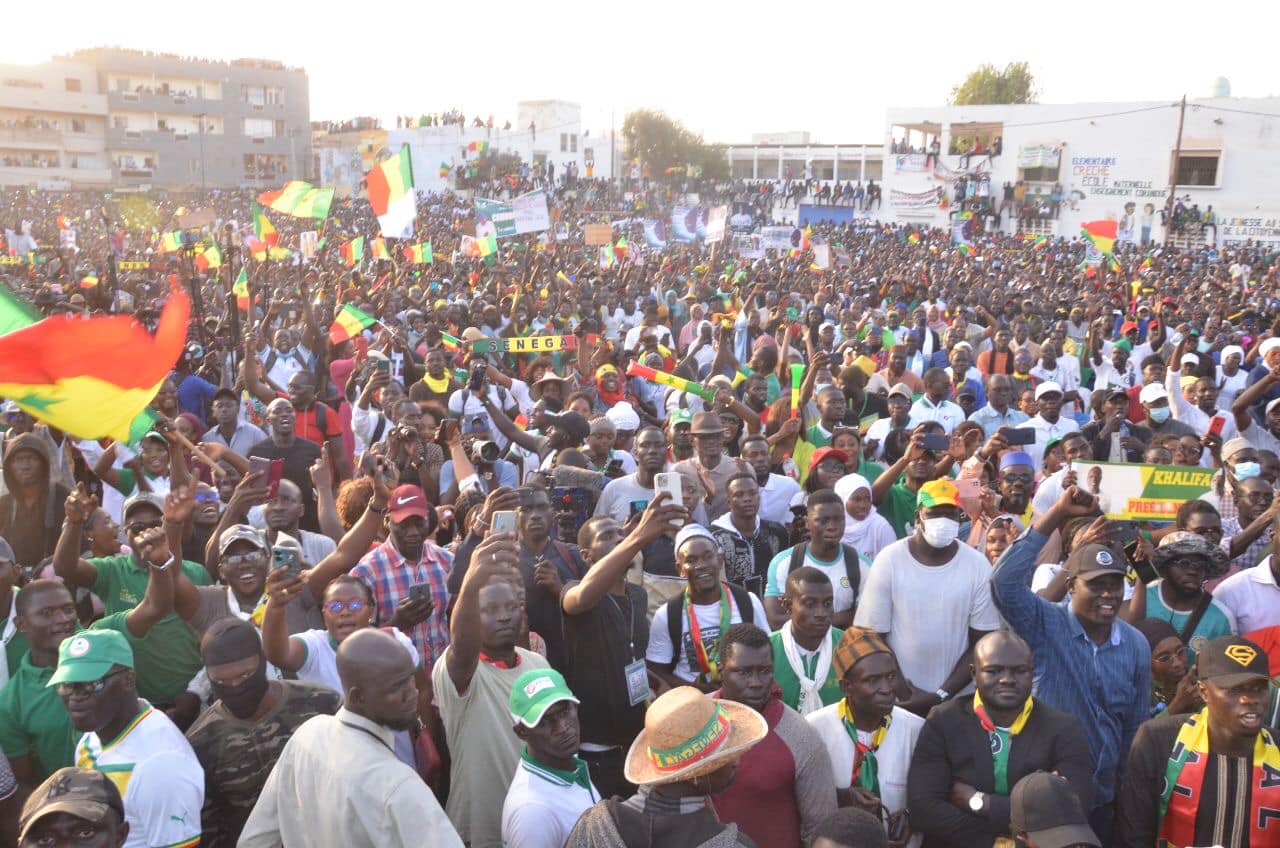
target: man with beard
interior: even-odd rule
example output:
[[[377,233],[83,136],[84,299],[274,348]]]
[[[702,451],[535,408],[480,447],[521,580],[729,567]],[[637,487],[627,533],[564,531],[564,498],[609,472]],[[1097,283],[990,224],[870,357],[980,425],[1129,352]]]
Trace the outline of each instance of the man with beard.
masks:
[[[58,646],[73,634],[78,625],[76,611],[72,596],[60,581],[49,579],[33,580],[17,592],[14,608],[16,631],[28,648],[19,663],[10,666],[8,683],[0,687],[0,749],[11,765],[20,785],[28,789],[38,784],[58,769],[73,764],[76,737],[65,707],[48,684],[57,663]]]
[[[1225,573],[1228,565],[1227,553],[1195,533],[1181,530],[1164,535],[1152,557],[1152,563],[1160,578],[1147,585],[1145,595],[1146,617],[1167,621],[1179,634],[1188,651],[1188,664],[1194,664],[1198,653],[1210,639],[1236,632],[1236,621],[1222,602],[1215,600],[1205,586],[1206,580]]]
[[[693,458],[675,463],[673,470],[698,481],[708,498],[706,502],[707,515],[713,519],[728,510],[727,481],[734,475],[745,469],[743,462],[725,455],[725,428],[718,415],[710,412],[700,412],[694,415],[691,430],[694,439],[695,453]]]
[[[1074,715],[1083,728],[1093,759],[1093,806],[1089,821],[1105,844],[1112,827],[1115,795],[1122,773],[1123,757],[1140,725],[1150,713],[1151,650],[1145,636],[1118,617],[1123,599],[1126,559],[1122,553],[1099,544],[1085,544],[1079,536],[1065,566],[1071,598],[1069,605],[1055,604],[1033,593],[1028,580],[1050,535],[1069,519],[1096,515],[1095,498],[1073,485],[1003,553],[990,577],[993,600],[1010,627],[1030,644],[1038,677],[1037,698],[1057,709]]]
[[[522,674],[513,684],[509,704],[515,735],[525,743],[503,805],[502,822],[502,844],[508,848],[562,848],[578,818],[600,798],[600,793],[593,785],[585,762],[577,756],[580,745],[578,701],[557,670],[537,669]]]
[[[985,636],[975,647],[972,672],[977,692],[970,698],[958,698],[930,713],[918,738],[909,773],[909,799],[913,828],[925,836],[925,846],[943,848],[988,845],[1010,836],[1010,796],[1014,786],[1023,776],[1041,771],[1064,775],[1087,808],[1092,792],[1092,764],[1087,750],[1078,743],[1083,732],[1075,718],[1046,706],[1031,696],[1033,669],[1030,647],[1019,637],[1004,630]],[[990,759],[990,771],[984,765]]]
[[[266,528],[266,540],[271,545],[275,545],[279,535],[283,534],[300,542],[304,567],[314,567],[335,550],[335,541],[322,533],[314,533],[299,526],[305,507],[302,491],[292,480],[281,479],[275,497],[268,500],[262,507],[262,515]]]
[[[854,625],[879,632],[893,649],[910,695],[901,705],[920,716],[964,690],[970,683],[971,648],[984,634],[1001,628],[1002,622],[992,602],[989,583],[990,565],[983,555],[956,539],[962,514],[957,486],[945,478],[924,484],[917,495],[917,513],[914,535],[885,547],[877,556],[869,572],[854,619]]]
[[[324,686],[289,680],[268,680],[268,666],[257,629],[247,621],[225,618],[213,625],[202,640],[201,650],[214,702],[189,730],[186,736],[205,772],[205,784],[201,844],[209,848],[233,848],[268,777],[287,741],[304,722],[316,715],[334,715],[340,704],[339,694]]]
[[[87,630],[63,641],[59,649],[58,667],[49,682],[64,703],[76,730],[82,734],[76,748],[76,765],[107,773],[117,785],[126,787],[122,797],[130,832],[124,848],[196,844],[200,836],[199,816],[204,794],[204,772],[181,731],[161,712],[138,697],[132,652],[126,636],[113,630]],[[143,557],[154,552],[168,554],[161,530],[152,530],[142,542]]]
[[[430,669],[449,643],[446,613],[450,598],[447,580],[454,556],[428,540],[437,522],[436,514],[419,487],[407,483],[398,487],[389,495],[387,519],[388,538],[366,554],[350,573],[367,585],[374,599],[379,618],[402,630],[412,640],[422,659],[423,668]]]
[[[741,443],[741,459],[748,464],[759,486],[760,503],[758,516],[761,521],[770,521],[785,525],[794,519],[790,506],[796,495],[802,491],[800,485],[793,478],[770,472],[771,450],[768,440],[762,433],[745,436]]]
[[[422,379],[413,383],[409,388],[408,397],[423,407],[430,405],[442,414],[451,395],[463,387],[447,368],[447,357],[445,349],[437,347],[428,350],[425,359],[425,371]]]
[[[719,819],[735,824],[758,845],[791,848],[809,844],[819,824],[836,809],[835,780],[831,770],[831,762],[815,729],[782,701],[774,680],[773,652],[767,632],[752,624],[731,625],[720,642],[721,690],[712,696],[743,704],[765,717],[769,733],[741,759],[732,785],[711,797]]]
[[[1227,635],[1212,640],[1203,647],[1198,664],[1199,692],[1206,706],[1199,713],[1161,716],[1143,724],[1128,753],[1128,769],[1120,791],[1119,844],[1127,845],[1216,845],[1231,848],[1262,848],[1279,844],[1275,809],[1280,809],[1280,751],[1273,732],[1263,726],[1263,714],[1268,705],[1270,675],[1267,655],[1259,645],[1241,637]]]
[[[1006,451],[1000,455],[998,463],[997,492],[999,496],[999,513],[1015,516],[1025,527],[1030,524],[1031,497],[1035,487],[1035,475],[1031,457],[1023,451]],[[997,515],[984,513],[972,519],[971,529],[966,541],[970,547],[981,550],[985,543],[987,531]],[[1001,434],[996,433],[983,449],[995,453],[1004,442]]]
[[[244,826],[238,844],[244,848],[274,848],[281,845],[306,845],[318,848],[393,848],[427,846],[459,848],[463,845],[428,787],[411,767],[401,762],[393,751],[394,733],[418,727],[416,670],[409,654],[389,634],[367,627],[346,638],[337,650],[337,665],[343,689],[343,705],[333,716],[317,715],[298,728],[285,745]]]

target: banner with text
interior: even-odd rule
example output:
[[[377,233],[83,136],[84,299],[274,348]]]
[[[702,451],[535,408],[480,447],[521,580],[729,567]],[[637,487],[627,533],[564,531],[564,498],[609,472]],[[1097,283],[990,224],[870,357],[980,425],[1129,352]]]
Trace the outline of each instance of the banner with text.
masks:
[[[928,170],[927,162],[929,157],[925,154],[905,154],[894,156],[894,167],[896,172],[924,172]]]
[[[939,206],[941,195],[939,189],[932,189],[922,192],[911,193],[892,189],[890,193],[890,206],[899,209],[921,209]]]
[[[1025,169],[1042,168],[1055,168],[1059,167],[1061,147],[1049,145],[1024,145],[1019,150],[1017,164],[1019,168]]]
[[[1272,247],[1280,246],[1280,214],[1268,213],[1260,216],[1234,215],[1225,214],[1219,217],[1218,240],[1222,245],[1237,245],[1250,241]]]
[[[1099,508],[1112,520],[1171,522],[1175,520],[1178,508],[1187,501],[1199,498],[1209,490],[1214,469],[1191,466],[1146,465],[1075,461],[1072,465],[1078,484],[1099,499]]]

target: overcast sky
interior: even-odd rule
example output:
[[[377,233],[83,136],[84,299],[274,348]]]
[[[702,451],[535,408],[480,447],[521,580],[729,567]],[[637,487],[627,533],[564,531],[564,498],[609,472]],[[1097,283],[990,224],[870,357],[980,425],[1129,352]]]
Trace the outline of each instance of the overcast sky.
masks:
[[[876,144],[883,140],[885,108],[939,104],[974,65],[1030,60],[1044,103],[1155,100],[1209,95],[1214,78],[1227,76],[1237,97],[1280,95],[1274,72],[1274,27],[1258,25],[1264,3],[1224,0],[1196,8],[1191,24],[1173,5],[1075,0],[1060,3],[986,2],[851,3],[846,0],[754,4],[652,0],[638,5],[558,0],[549,2],[413,3],[265,2],[261,0],[219,0],[214,4],[72,0],[48,7],[30,6],[12,22],[22,35],[7,39],[0,61],[32,64],[84,46],[117,45],[215,58],[262,57],[307,69],[313,120],[375,115],[394,127],[394,114],[448,110],[514,120],[517,100],[558,98],[582,103],[586,129],[598,134],[639,106],[661,108],[713,142],[747,142],[753,132],[810,131],[815,142]]]

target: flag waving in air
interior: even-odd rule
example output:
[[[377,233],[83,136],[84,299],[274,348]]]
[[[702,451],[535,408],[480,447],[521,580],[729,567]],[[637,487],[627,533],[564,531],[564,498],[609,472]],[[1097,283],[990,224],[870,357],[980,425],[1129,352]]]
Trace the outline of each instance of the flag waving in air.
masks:
[[[328,217],[335,190],[334,188],[317,188],[304,181],[290,181],[280,190],[264,192],[258,196],[257,202],[276,211],[296,217],[324,219]]]
[[[266,245],[275,246],[279,239],[279,233],[266,216],[262,208],[257,202],[253,202],[251,207],[255,238]]]
[[[127,443],[133,436],[131,425],[147,407],[179,357],[185,343],[190,310],[189,298],[180,286],[174,287],[164,308],[154,337],[130,316],[122,315],[83,317],[56,315],[0,337],[0,395],[14,400],[26,413],[77,438],[94,439],[108,436]]]
[[[246,271],[243,264],[233,287],[233,294],[236,296],[238,309],[247,311],[249,306],[249,298],[248,279]]]
[[[343,259],[348,266],[353,266],[363,259],[364,251],[364,236],[359,236],[343,244],[340,248],[340,253]]]
[[[1093,243],[1100,253],[1107,254],[1113,253],[1114,247],[1118,232],[1118,222],[1110,220],[1101,220],[1082,223],[1082,235]]]
[[[377,319],[349,304],[345,304],[336,316],[334,321],[329,330],[330,339],[335,345],[359,335],[363,330],[378,323]]]
[[[382,236],[395,238],[409,238],[412,234],[413,224],[416,218],[416,201],[410,152],[407,144],[402,146],[398,153],[382,162],[366,174],[367,197],[374,213],[378,219]]]

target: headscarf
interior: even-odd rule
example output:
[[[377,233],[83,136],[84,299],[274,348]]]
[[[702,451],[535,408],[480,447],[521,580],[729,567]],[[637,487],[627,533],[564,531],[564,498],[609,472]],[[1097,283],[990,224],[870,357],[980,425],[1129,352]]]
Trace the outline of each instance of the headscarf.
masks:
[[[873,503],[866,519],[858,520],[849,515],[846,504],[850,496],[861,489],[871,490],[871,486],[867,479],[857,473],[845,475],[838,480],[833,487],[836,494],[840,499],[845,512],[845,526],[842,542],[862,552],[873,525],[873,518],[878,514]]]

